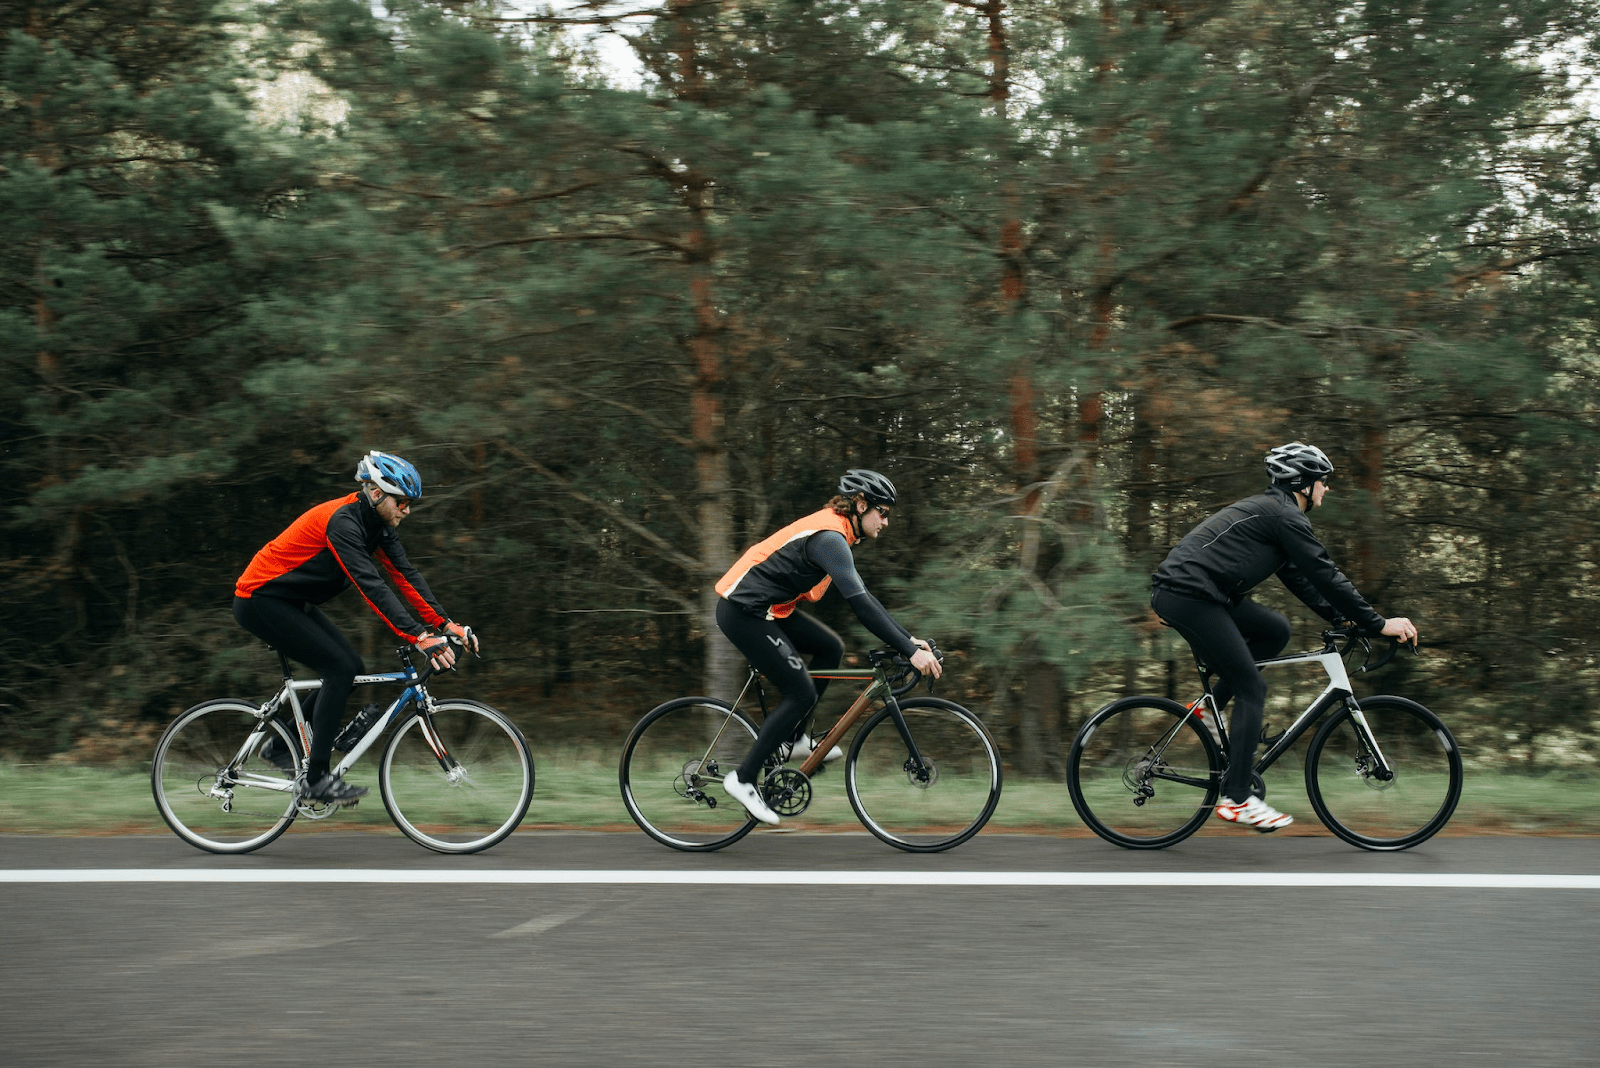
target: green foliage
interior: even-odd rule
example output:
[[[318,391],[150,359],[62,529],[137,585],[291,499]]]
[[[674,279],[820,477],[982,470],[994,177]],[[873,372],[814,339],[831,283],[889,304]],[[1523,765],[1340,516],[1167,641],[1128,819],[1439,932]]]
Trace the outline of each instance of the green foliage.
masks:
[[[421,465],[429,495],[405,528],[409,550],[454,614],[481,627],[499,656],[492,685],[596,736],[713,671],[704,593],[729,554],[825,500],[842,465],[886,468],[906,497],[887,538],[861,553],[862,572],[906,622],[964,657],[953,684],[989,706],[1021,764],[1048,773],[1053,704],[1066,722],[1156,651],[1184,675],[1181,649],[1147,639],[1144,577],[1194,521],[1259,486],[1261,452],[1290,437],[1322,443],[1345,475],[1316,521],[1336,557],[1383,611],[1413,615],[1440,652],[1404,680],[1414,697],[1559,692],[1556,706],[1500,712],[1530,758],[1587,731],[1595,685],[1594,539],[1596,127],[1578,95],[1593,57],[1594,2],[1440,0],[1324,7],[1216,0],[1183,9],[1019,0],[998,13],[901,1],[667,5],[646,20],[603,2],[580,10],[634,45],[643,86],[608,77],[565,14],[492,3],[144,0],[118,5],[42,4],[0,17],[0,207],[11,225],[0,258],[0,358],[14,387],[0,397],[4,577],[28,630],[9,646],[0,749],[62,751],[111,724],[150,723],[215,690],[251,690],[272,667],[226,614],[230,583],[255,549],[300,510],[344,490],[357,452],[389,447]],[[375,665],[389,640],[352,604],[336,611]],[[827,601],[818,610],[858,644],[849,613]]]

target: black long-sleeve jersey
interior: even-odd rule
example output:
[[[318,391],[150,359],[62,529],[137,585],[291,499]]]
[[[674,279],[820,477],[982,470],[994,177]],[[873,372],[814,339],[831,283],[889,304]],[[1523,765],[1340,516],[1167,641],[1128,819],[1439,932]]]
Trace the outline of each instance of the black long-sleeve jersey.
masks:
[[[1367,634],[1380,633],[1386,620],[1375,611],[1334,564],[1316,535],[1308,518],[1288,492],[1272,486],[1265,493],[1244,499],[1219,511],[1194,528],[1174,547],[1152,576],[1154,585],[1177,593],[1233,606],[1273,573],[1307,606],[1329,621],[1349,619]]]

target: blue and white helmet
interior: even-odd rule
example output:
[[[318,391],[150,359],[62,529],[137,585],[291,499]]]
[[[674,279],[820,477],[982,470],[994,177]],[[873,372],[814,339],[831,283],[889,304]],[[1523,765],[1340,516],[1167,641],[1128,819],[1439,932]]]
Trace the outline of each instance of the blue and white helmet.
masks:
[[[422,498],[422,483],[419,474],[412,464],[398,456],[377,451],[370,451],[359,461],[355,474],[356,481],[373,483],[383,492],[416,500]]]

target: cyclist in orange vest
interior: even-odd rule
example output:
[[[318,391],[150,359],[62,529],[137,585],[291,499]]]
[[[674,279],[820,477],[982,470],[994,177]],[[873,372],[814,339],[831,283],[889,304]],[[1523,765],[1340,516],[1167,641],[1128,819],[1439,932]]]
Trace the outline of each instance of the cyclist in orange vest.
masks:
[[[772,825],[780,821],[762,797],[759,788],[766,759],[778,752],[786,762],[810,755],[814,743],[805,731],[810,715],[827,684],[810,679],[803,656],[810,656],[813,669],[837,668],[843,656],[843,642],[833,630],[796,607],[800,601],[818,602],[831,585],[836,586],[865,627],[908,659],[915,669],[938,679],[943,669],[927,644],[902,628],[867,590],[855,568],[850,546],[864,539],[876,539],[887,526],[897,493],[889,479],[873,470],[851,469],[841,477],[837,494],[824,509],[790,524],[746,551],[714,586],[720,596],[714,617],[720,630],[779,691],[783,697],[768,716],[743,763],[724,778],[724,787],[753,817]],[[831,761],[842,755],[837,745],[824,759]]]

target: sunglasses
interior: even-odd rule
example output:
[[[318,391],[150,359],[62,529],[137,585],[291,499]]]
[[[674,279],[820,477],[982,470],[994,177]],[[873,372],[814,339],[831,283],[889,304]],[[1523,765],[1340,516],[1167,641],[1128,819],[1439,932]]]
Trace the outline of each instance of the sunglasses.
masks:
[[[878,513],[880,517],[886,520],[889,518],[891,509],[887,506],[880,505],[872,507],[872,510]]]
[[[413,499],[404,496],[389,494],[390,500],[394,502],[397,507],[403,511],[409,511],[415,503]]]

